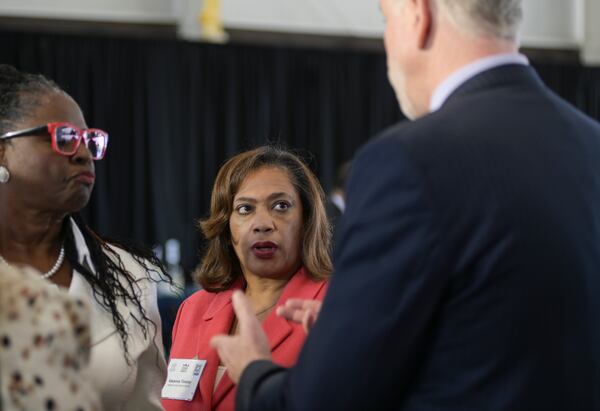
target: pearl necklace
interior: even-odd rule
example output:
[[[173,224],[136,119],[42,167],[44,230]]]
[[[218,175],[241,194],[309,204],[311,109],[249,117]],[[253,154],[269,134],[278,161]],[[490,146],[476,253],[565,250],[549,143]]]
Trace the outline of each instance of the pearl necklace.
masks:
[[[51,277],[58,272],[64,261],[65,253],[64,246],[61,246],[61,247],[57,261],[54,264],[50,270],[45,273],[41,275],[42,278],[47,279]],[[3,263],[7,265],[11,265],[4,259],[4,257],[0,255],[0,263]]]

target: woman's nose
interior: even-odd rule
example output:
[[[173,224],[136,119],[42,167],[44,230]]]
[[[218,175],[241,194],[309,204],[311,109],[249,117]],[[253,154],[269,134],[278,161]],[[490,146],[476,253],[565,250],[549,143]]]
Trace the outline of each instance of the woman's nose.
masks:
[[[253,224],[253,232],[268,232],[273,230],[274,226],[273,221],[270,215],[267,211],[263,211],[257,210]]]
[[[84,139],[82,139],[75,153],[71,158],[73,162],[80,163],[88,163],[92,161],[92,156],[90,152],[85,143]]]

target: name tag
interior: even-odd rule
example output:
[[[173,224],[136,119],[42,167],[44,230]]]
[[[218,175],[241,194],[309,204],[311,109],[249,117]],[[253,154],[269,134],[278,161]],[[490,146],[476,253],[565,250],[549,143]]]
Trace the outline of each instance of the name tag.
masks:
[[[190,359],[171,359],[169,363],[167,379],[161,393],[162,397],[170,399],[190,401],[193,399],[200,378],[203,370],[206,364],[206,360]]]

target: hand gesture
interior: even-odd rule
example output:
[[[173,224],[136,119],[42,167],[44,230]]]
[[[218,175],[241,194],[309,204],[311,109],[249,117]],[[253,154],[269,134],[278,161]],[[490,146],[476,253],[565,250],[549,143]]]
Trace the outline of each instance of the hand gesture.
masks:
[[[321,301],[301,299],[288,299],[285,304],[277,308],[276,314],[288,320],[302,324],[305,331],[308,333],[316,321],[318,317],[322,304]]]
[[[233,306],[238,322],[238,327],[239,333],[236,335],[218,335],[213,337],[210,343],[212,347],[216,349],[232,381],[237,384],[244,369],[253,361],[264,359],[271,360],[271,355],[268,340],[264,332],[260,323],[254,314],[250,302],[242,292],[238,290],[233,293],[232,300]]]

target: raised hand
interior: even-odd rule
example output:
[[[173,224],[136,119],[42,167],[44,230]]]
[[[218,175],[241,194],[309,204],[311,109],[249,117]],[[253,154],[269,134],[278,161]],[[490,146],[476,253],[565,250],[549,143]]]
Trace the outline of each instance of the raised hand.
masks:
[[[316,321],[318,317],[322,304],[321,301],[302,299],[288,299],[285,304],[277,308],[276,314],[280,316],[292,321],[302,324],[305,331],[308,333]]]
[[[232,298],[233,307],[238,321],[238,334],[234,335],[217,335],[211,339],[211,346],[216,349],[232,381],[237,384],[242,373],[247,366],[253,361],[263,359],[271,360],[271,355],[268,340],[264,332],[260,323],[254,314],[251,304],[242,291],[234,291]]]

